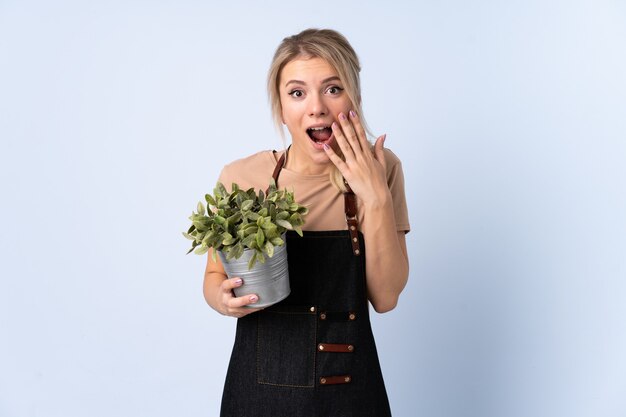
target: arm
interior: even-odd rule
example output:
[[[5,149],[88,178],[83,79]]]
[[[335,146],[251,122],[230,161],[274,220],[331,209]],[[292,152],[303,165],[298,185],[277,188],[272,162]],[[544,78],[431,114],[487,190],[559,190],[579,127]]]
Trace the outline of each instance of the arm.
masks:
[[[387,312],[395,308],[400,294],[407,283],[409,267],[405,237],[405,233],[396,231],[395,218],[391,202],[377,207],[363,207],[365,211],[365,218],[361,226],[361,230],[364,236],[366,251],[366,271],[368,295],[370,301],[375,310],[380,313]]]
[[[386,178],[386,164],[383,148],[385,136],[381,136],[376,141],[373,152],[356,114],[350,112],[349,120],[344,114],[339,114],[338,119],[341,125],[333,123],[333,133],[346,161],[342,159],[329,147],[325,148],[328,156],[340,171],[361,202],[360,209],[364,211],[361,229],[364,236],[367,253],[366,258],[366,275],[369,300],[377,312],[388,312],[396,306],[398,298],[408,279],[408,260],[404,232],[397,232],[392,198]]]

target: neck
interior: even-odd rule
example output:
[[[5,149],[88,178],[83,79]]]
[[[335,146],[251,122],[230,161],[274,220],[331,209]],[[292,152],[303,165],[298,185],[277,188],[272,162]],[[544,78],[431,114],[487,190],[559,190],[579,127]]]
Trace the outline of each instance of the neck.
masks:
[[[332,163],[327,159],[324,161],[318,162],[309,157],[307,154],[298,152],[296,147],[292,145],[286,150],[286,159],[285,168],[300,174],[309,175],[318,175],[331,172],[330,171]]]

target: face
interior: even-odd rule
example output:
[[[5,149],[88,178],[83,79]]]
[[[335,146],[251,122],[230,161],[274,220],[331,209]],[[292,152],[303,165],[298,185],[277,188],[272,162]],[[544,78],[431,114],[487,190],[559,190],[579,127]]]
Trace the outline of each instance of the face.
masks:
[[[292,137],[292,144],[289,155],[293,164],[290,168],[309,173],[319,173],[329,170],[331,163],[323,148],[324,144],[334,145],[334,139],[331,129],[331,124],[336,121],[340,112],[347,114],[352,108],[352,104],[336,71],[328,62],[320,58],[304,58],[291,61],[284,66],[281,72],[279,82],[279,89],[282,111],[282,118]]]

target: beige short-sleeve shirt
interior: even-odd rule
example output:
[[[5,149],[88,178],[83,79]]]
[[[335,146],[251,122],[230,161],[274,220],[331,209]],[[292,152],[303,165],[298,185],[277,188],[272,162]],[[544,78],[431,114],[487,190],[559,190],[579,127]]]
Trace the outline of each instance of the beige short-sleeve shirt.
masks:
[[[305,218],[304,230],[318,231],[323,230],[343,230],[347,229],[344,206],[344,200],[342,192],[333,185],[327,173],[318,175],[305,175],[283,167],[278,180],[278,187],[293,190],[295,199],[301,204],[309,207],[309,212]],[[230,191],[234,182],[244,189],[252,188],[265,190],[270,183],[273,171],[277,161],[283,152],[277,152],[265,150],[225,165],[218,179]],[[392,151],[384,149],[387,168],[387,181],[392,196],[397,230],[406,232],[410,230],[404,187],[404,178],[400,161]],[[364,216],[363,210],[358,210],[359,225],[363,222]],[[357,195],[357,208],[359,202]]]

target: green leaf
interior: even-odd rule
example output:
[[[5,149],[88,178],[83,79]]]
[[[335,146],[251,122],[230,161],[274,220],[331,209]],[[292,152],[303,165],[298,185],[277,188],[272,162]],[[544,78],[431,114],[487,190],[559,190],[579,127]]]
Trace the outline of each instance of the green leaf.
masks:
[[[270,242],[272,241],[266,241],[265,244],[264,250],[270,258],[273,257],[274,253],[274,245]]]
[[[304,223],[300,214],[299,213],[295,213],[290,217],[289,222],[295,226],[296,225],[301,225]]]
[[[259,253],[255,251],[255,252],[250,259],[248,263],[248,268],[249,270],[252,269],[256,262],[257,258],[257,253]]]
[[[258,261],[263,264],[265,263],[265,257],[262,252],[258,252],[258,251],[256,252],[257,256],[257,261]]]
[[[195,226],[192,224],[188,230],[187,233],[191,233],[195,230]]]
[[[192,247],[188,250],[186,254],[188,254],[192,252],[199,244],[199,243],[194,241],[192,244]]]
[[[201,246],[197,248],[194,252],[195,254],[200,255],[204,254],[208,252],[209,248],[208,246],[201,245]]]
[[[236,212],[231,216],[230,217],[229,216],[227,220],[229,224],[235,224],[241,220],[242,219],[242,215],[240,211]]]
[[[283,239],[279,237],[276,237],[271,239],[271,243],[275,246],[280,246],[284,245],[284,243]]]
[[[288,230],[293,230],[293,226],[287,220],[277,219],[276,222],[278,225]]]
[[[253,200],[245,200],[242,204],[241,210],[242,209],[244,211],[248,211],[252,209],[254,202]]]
[[[258,247],[261,248],[262,248],[265,241],[265,237],[262,229],[259,228],[256,235],[256,242]]]
[[[294,229],[299,236],[302,237],[303,237],[303,233],[301,228],[299,227],[294,227]]]
[[[220,198],[227,196],[229,194],[224,185],[220,182],[218,182],[216,186],[216,190],[218,190],[214,193],[217,195],[219,195]]]
[[[244,249],[243,245],[239,241],[231,250],[231,252],[233,252],[235,259],[238,259],[243,255]]]
[[[247,224],[244,230],[246,231],[244,232],[246,236],[250,235],[255,234],[257,233],[258,227],[256,224],[257,223],[250,223],[248,226]]]
[[[206,194],[205,197],[206,202],[210,205],[216,207],[217,205],[216,201],[215,200],[210,194]]]
[[[256,244],[256,234],[250,234],[241,241],[242,245],[249,248],[251,247],[252,242],[255,242]]]
[[[276,191],[277,187],[276,183],[274,179],[275,178],[271,178],[269,188],[268,186],[268,190],[271,194],[271,192]]]
[[[280,235],[277,225],[271,224],[267,229],[264,225],[263,229],[267,240],[267,239],[271,239]]]
[[[201,203],[203,202],[198,202],[197,209],[198,214],[203,215],[205,215],[206,211],[205,210],[205,206]]]
[[[221,236],[223,240],[222,243],[224,246],[228,246],[232,245],[236,243],[238,239],[232,236],[230,233],[226,232],[221,235]]]

